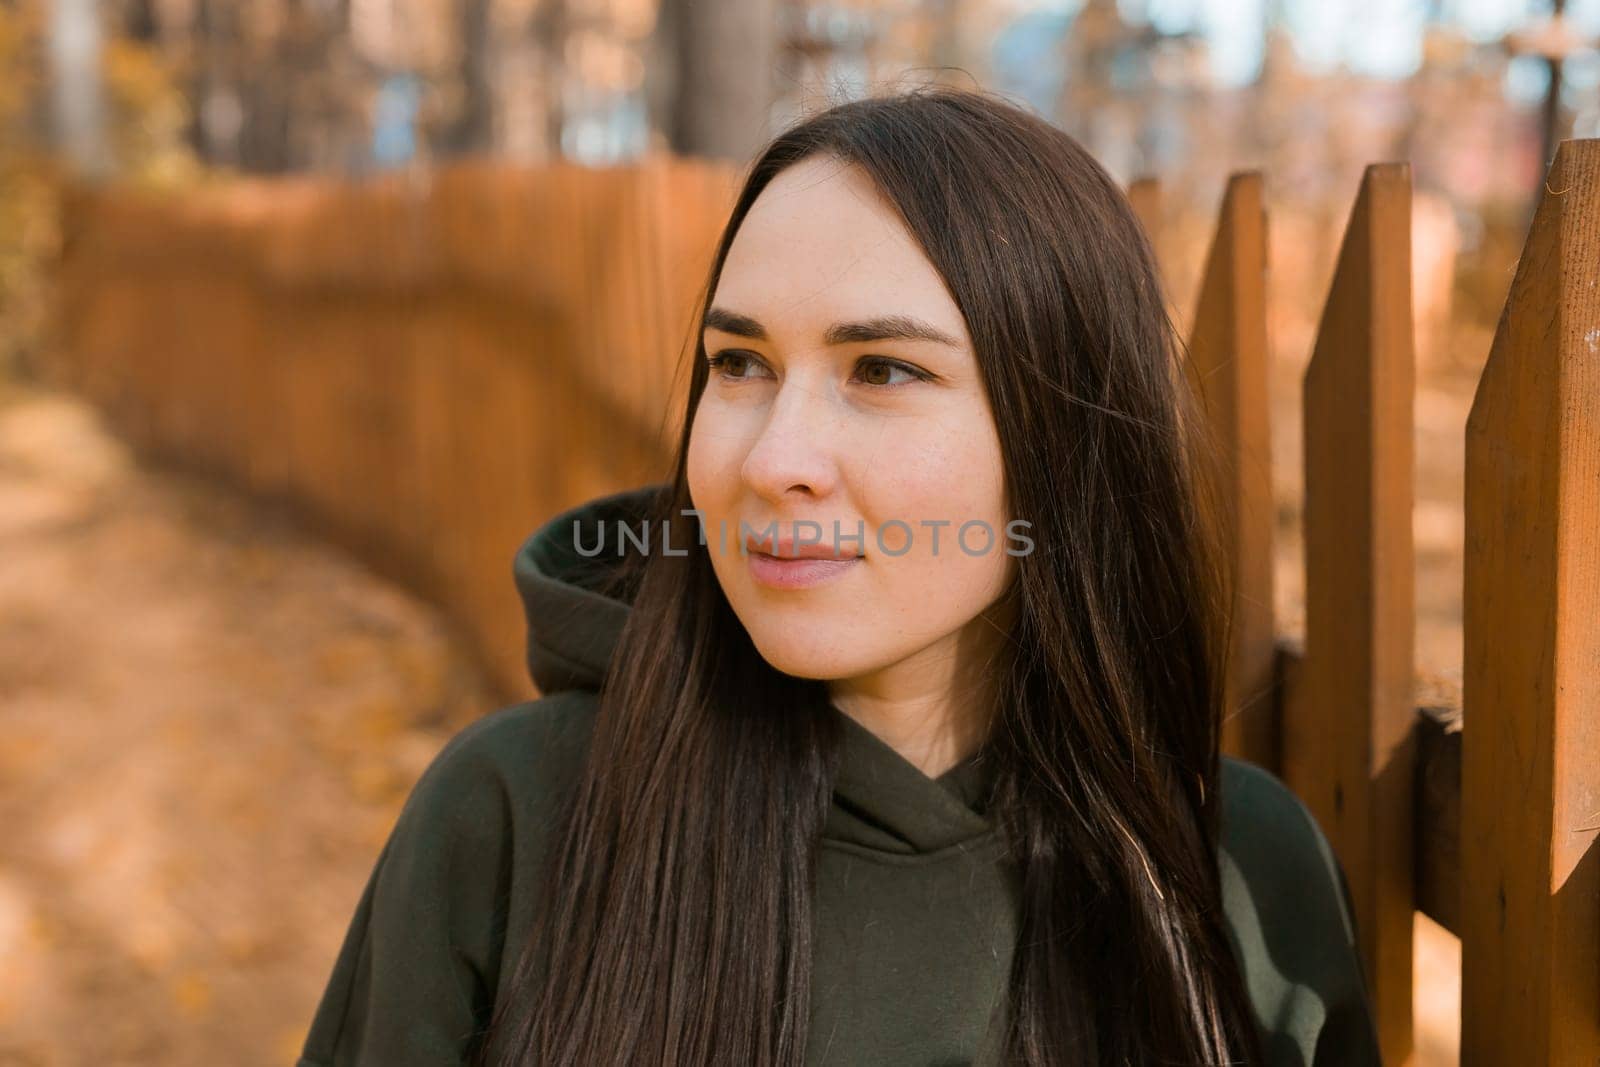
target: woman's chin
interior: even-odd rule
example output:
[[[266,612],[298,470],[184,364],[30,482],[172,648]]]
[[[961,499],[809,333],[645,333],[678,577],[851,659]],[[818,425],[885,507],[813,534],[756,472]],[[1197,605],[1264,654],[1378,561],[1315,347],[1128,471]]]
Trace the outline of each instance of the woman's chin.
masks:
[[[872,659],[862,656],[862,648],[843,649],[837,641],[821,640],[812,641],[796,640],[796,635],[791,633],[774,640],[765,640],[753,634],[753,639],[758,651],[774,669],[793,677],[815,680],[831,680],[867,672],[872,668]]]

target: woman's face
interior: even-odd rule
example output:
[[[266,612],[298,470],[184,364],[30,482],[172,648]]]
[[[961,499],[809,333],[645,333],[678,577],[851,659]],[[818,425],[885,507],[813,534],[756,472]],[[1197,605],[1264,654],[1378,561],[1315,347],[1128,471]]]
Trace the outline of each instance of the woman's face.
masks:
[[[785,169],[759,196],[733,240],[707,318],[703,347],[713,365],[691,429],[686,475],[719,583],[762,655],[784,673],[814,679],[853,680],[881,699],[916,695],[970,649],[988,647],[996,628],[980,616],[1010,584],[1019,540],[1008,539],[1000,445],[964,319],[934,267],[863,171],[815,156]],[[741,551],[748,537],[786,556],[784,540],[820,542],[810,548],[856,559],[778,564]]]

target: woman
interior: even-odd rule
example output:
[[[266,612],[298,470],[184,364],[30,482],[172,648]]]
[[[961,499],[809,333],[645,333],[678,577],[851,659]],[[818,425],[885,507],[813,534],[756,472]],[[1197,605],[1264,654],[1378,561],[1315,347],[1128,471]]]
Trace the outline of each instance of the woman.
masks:
[[[1266,771],[1218,755],[1229,598],[1201,430],[1148,245],[1120,189],[1076,142],[1041,119],[980,92],[927,88],[839,105],[780,135],[752,166],[714,257],[673,480],[591,501],[538,529],[515,559],[539,700],[498,710],[456,736],[421,778],[378,860],[313,1023],[300,1064],[1377,1064],[1378,1057],[1342,874],[1310,814]]]

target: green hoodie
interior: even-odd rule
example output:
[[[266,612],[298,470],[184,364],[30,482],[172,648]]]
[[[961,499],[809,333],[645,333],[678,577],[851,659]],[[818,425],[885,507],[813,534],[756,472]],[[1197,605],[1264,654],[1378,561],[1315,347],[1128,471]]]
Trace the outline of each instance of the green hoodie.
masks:
[[[528,666],[542,698],[501,708],[464,728],[442,748],[409,795],[361,896],[296,1067],[402,1067],[464,1063],[511,974],[528,933],[559,797],[571,786],[589,743],[599,686],[630,605],[595,592],[594,579],[614,550],[584,560],[573,547],[573,523],[580,519],[589,545],[596,522],[637,521],[654,485],[590,501],[553,518],[526,540],[514,559],[514,577],[528,617]],[[1016,922],[1016,889],[996,830],[983,813],[993,769],[976,754],[934,779],[837,708],[843,740],[833,799],[818,851],[809,1061],[810,1066],[996,1064]],[[1380,1063],[1342,870],[1310,813],[1280,781],[1259,767],[1224,756],[1220,786],[1223,802],[1220,864],[1225,912],[1271,1065],[1363,1067]]]

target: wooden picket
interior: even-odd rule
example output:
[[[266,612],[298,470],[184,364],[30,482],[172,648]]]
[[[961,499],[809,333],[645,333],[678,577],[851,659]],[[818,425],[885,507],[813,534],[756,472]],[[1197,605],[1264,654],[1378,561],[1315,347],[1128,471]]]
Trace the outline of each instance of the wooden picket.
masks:
[[[1223,725],[1223,750],[1277,770],[1280,760],[1277,718],[1274,708],[1273,549],[1274,512],[1271,481],[1266,318],[1266,225],[1261,176],[1256,171],[1233,175],[1228,183],[1200,287],[1189,340],[1190,366],[1218,436],[1232,457],[1227,503],[1237,578],[1229,705],[1231,713]]]
[[[1568,140],[1556,153],[1467,422],[1462,791],[1461,912],[1464,1064],[1600,1064],[1600,599],[1600,140]]]
[[[1301,662],[1280,688],[1284,778],[1316,816],[1345,866],[1385,1062],[1401,1064],[1412,1050],[1413,873],[1414,579],[1412,534],[1414,354],[1410,271],[1410,172],[1405,163],[1368,166],[1348,225],[1303,385],[1305,486],[1303,518],[1306,578],[1306,636]]]

